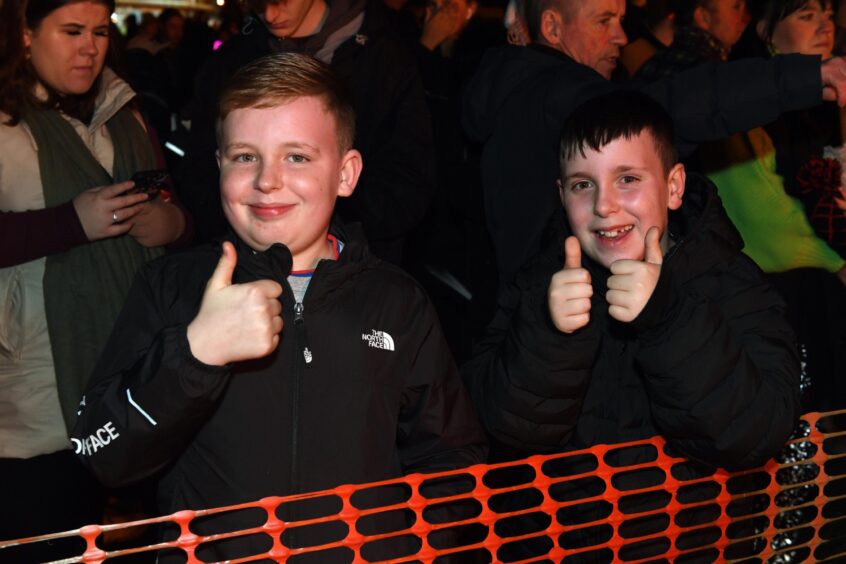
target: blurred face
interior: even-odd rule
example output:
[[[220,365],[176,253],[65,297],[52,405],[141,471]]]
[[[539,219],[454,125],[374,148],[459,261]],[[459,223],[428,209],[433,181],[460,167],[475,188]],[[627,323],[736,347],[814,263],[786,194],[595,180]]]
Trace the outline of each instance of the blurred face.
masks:
[[[302,96],[277,107],[237,109],[228,114],[220,125],[220,148],[218,156],[222,202],[226,217],[237,234],[254,250],[264,250],[276,242],[286,244],[294,255],[294,269],[311,269],[318,260],[331,254],[326,238],[336,198],[352,194],[361,169],[361,157],[355,149],[342,154],[338,145],[334,117],[326,111],[322,99]]]
[[[830,4],[824,8],[818,1],[812,0],[802,8],[792,13],[776,24],[771,41],[774,48],[781,54],[797,53],[809,55],[820,55],[824,60],[831,57],[834,45],[834,14]]]
[[[178,45],[182,40],[184,33],[184,19],[180,16],[172,16],[165,21],[163,28],[165,40],[172,45]]]
[[[749,20],[745,0],[712,0],[700,9],[704,10],[701,27],[713,35],[723,46],[726,50],[730,50],[739,40]]]
[[[51,12],[35,30],[26,29],[24,33],[24,45],[28,50],[30,60],[40,81],[63,95],[83,94],[89,91],[102,70],[109,43],[109,9],[103,4],[84,1],[66,5]]]
[[[645,252],[645,235],[652,226],[660,228],[662,250],[666,253],[668,242],[666,230],[669,209],[676,209],[681,205],[685,178],[683,165],[677,164],[666,174],[649,130],[630,139],[619,138],[610,142],[599,151],[587,149],[583,158],[580,153],[562,163],[561,197],[572,231],[578,239],[585,254],[608,269],[614,261],[624,259],[643,260]]]
[[[569,56],[576,61],[592,68],[608,80],[611,76],[612,72],[616,68],[620,53],[620,48],[627,43],[627,38],[622,28],[622,20],[625,14],[625,0],[595,0],[588,2],[580,2],[571,4],[569,17],[560,17],[561,30],[552,38],[548,34],[544,37],[550,45]]]
[[[300,37],[309,36],[316,32],[327,6],[324,0],[280,0],[276,2],[268,2],[261,17],[273,35],[279,38]]]

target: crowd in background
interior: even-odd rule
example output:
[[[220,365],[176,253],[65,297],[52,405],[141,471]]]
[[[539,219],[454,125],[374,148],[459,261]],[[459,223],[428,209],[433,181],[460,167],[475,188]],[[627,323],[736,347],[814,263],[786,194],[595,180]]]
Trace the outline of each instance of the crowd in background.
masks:
[[[0,377],[19,384],[0,387],[0,470],[13,474],[18,507],[4,513],[46,515],[50,507],[85,508],[47,521],[4,523],[0,538],[46,533],[101,519],[103,503],[81,503],[75,498],[98,499],[105,495],[60,447],[89,372],[119,310],[119,302],[140,263],[192,243],[213,241],[227,230],[217,191],[217,166],[214,160],[216,97],[231,73],[261,55],[282,50],[299,50],[330,63],[349,87],[358,115],[356,146],[365,157],[360,189],[336,211],[345,222],[361,222],[373,253],[408,270],[430,294],[456,361],[467,362],[495,311],[497,298],[538,247],[546,216],[521,217],[514,203],[490,203],[489,177],[508,178],[485,165],[480,137],[466,132],[461,108],[488,102],[486,92],[466,89],[487,48],[508,44],[527,47],[536,31],[528,29],[522,1],[501,5],[465,0],[435,0],[424,5],[396,0],[343,0],[348,10],[326,14],[317,34],[303,38],[275,36],[256,15],[273,3],[231,4],[218,14],[170,9],[128,16],[95,34],[107,64],[85,87],[48,84],[49,63],[27,82],[7,67],[0,75],[0,110],[14,120],[0,137],[0,295],[12,294],[10,288],[45,286],[37,303],[6,302],[4,316],[20,315],[21,324],[50,327],[50,344],[0,332]],[[802,360],[803,410],[825,410],[846,407],[846,388],[838,379],[846,374],[846,260],[845,121],[838,105],[828,102],[810,109],[785,112],[775,121],[717,140],[703,141],[683,154],[686,167],[710,176],[750,255],[785,299]],[[609,41],[620,57],[608,74],[613,82],[644,85],[706,63],[796,53],[818,55],[824,60],[846,52],[846,3],[826,0],[635,0],[628,2],[623,32]],[[69,178],[60,161],[38,163],[48,149],[38,139],[73,139],[83,138],[79,152],[96,156],[70,184],[83,193],[75,197],[60,188]],[[138,168],[170,170],[169,197],[151,203],[120,188]],[[144,484],[128,491],[112,492],[107,518],[125,519],[154,512]],[[40,101],[68,92],[88,96],[82,105],[61,108],[76,131],[37,116],[29,92]],[[9,411],[40,412],[48,402],[55,425],[27,429],[40,447],[13,449],[24,427]],[[69,390],[57,389],[51,377],[80,352],[79,335],[96,334]],[[103,225],[90,218],[108,208],[150,219],[122,232],[123,216]],[[499,230],[500,215],[514,214],[513,226],[536,237],[517,248],[516,238]],[[14,42],[12,2],[4,0],[0,46]],[[41,158],[22,148],[30,138],[14,130],[22,118],[29,121]],[[46,3],[40,14],[26,13],[26,27],[44,22],[61,2]],[[37,43],[30,41],[18,59],[36,58]],[[35,392],[19,379],[34,376],[44,381]],[[30,159],[28,170],[9,174],[11,164]],[[89,285],[86,295],[61,292],[68,286]],[[43,184],[45,198],[19,194]],[[744,95],[741,87],[718,94],[737,99]],[[95,82],[110,97],[88,95]],[[30,367],[19,362],[39,346]],[[55,492],[32,494],[53,481]],[[31,508],[40,495],[44,510]],[[36,88],[37,79],[54,89]],[[535,173],[522,161],[526,177]],[[38,457],[38,464],[17,464]],[[100,132],[109,127],[110,141]]]

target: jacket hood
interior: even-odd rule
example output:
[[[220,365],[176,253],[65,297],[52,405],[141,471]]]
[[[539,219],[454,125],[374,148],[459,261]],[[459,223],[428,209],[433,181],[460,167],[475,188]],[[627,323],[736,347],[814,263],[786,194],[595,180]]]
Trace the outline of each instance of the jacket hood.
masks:
[[[698,174],[688,174],[681,208],[670,213],[668,228],[671,236],[677,243],[667,253],[665,261],[673,259],[677,272],[681,273],[682,280],[694,278],[713,267],[716,263],[727,261],[741,251],[744,245],[742,237],[727,215],[715,185],[705,177]]]
[[[234,244],[238,257],[238,268],[235,273],[237,283],[244,280],[267,279],[280,281],[290,275],[293,264],[292,254],[287,246],[277,242],[264,251],[256,251],[244,242],[232,229],[219,242],[230,241]],[[343,243],[344,249],[339,258],[338,262],[344,264],[357,264],[364,260],[369,254],[362,228],[359,223],[345,224],[334,218],[328,232]]]
[[[501,108],[514,91],[551,66],[560,64],[557,59],[564,56],[551,49],[539,46],[528,47],[508,45],[488,50],[483,57],[476,73],[468,84],[464,93],[462,105],[462,123],[467,133],[475,140],[480,142],[486,140],[493,132]]]

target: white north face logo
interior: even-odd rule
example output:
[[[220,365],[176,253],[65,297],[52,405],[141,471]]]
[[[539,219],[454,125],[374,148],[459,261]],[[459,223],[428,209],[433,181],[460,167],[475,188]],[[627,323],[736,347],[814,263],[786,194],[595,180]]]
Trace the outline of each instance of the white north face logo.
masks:
[[[362,334],[362,340],[367,342],[369,347],[392,351],[395,350],[394,340],[387,332],[372,330],[370,334]]]

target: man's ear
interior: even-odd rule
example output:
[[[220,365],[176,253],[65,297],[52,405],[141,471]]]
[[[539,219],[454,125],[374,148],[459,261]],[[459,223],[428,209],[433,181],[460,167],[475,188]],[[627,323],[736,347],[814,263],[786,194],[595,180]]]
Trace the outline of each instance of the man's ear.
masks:
[[[695,27],[707,31],[711,31],[712,23],[712,18],[710,13],[706,7],[701,5],[696,7],[693,13],[693,23]]]
[[[682,204],[682,200],[685,189],[686,177],[686,172],[683,164],[677,163],[669,172],[667,180],[669,197],[668,198],[668,209],[675,210],[679,208]]]
[[[23,42],[25,50],[29,51],[32,41],[32,32],[29,28],[25,28],[23,34]]]
[[[564,196],[565,198],[564,186],[562,181],[559,177],[559,179],[556,179],[556,186],[558,190],[560,201],[563,207],[564,203]]]
[[[218,167],[219,170],[221,167],[221,161],[220,150],[218,149],[219,150],[215,150],[215,156]]]
[[[338,197],[347,197],[353,194],[363,167],[363,160],[361,154],[356,149],[351,149],[342,156],[338,192]]]
[[[561,35],[563,32],[563,23],[561,15],[557,10],[551,9],[547,9],[542,12],[540,22],[540,35],[542,40],[549,45],[559,45],[561,42]]]
[[[766,24],[764,20],[761,20],[756,23],[755,30],[757,35],[760,39],[766,43],[768,43],[767,39],[765,36],[765,28]]]

